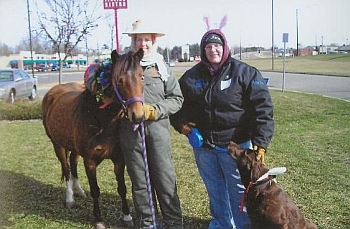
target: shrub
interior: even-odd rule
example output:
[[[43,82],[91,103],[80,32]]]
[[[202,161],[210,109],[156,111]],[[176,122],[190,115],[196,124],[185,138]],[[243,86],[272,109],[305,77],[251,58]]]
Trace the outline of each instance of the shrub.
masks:
[[[36,119],[40,119],[42,118],[41,109],[42,100],[34,101],[20,100],[12,104],[5,102],[1,102],[0,105],[0,120],[25,120]]]

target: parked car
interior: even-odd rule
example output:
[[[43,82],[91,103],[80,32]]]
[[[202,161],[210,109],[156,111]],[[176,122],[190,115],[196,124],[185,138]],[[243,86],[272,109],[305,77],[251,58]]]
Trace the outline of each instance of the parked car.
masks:
[[[59,66],[57,64],[53,64],[51,67],[51,71],[58,71],[59,70]]]
[[[34,100],[36,97],[38,82],[37,78],[31,76],[23,70],[19,69],[0,69],[0,101],[7,101],[14,104],[15,99],[22,97],[27,97],[31,100]]]
[[[39,64],[37,65],[33,68],[39,72],[43,72],[48,71],[48,67],[44,64]]]
[[[69,64],[69,68],[77,68],[79,66],[76,64]]]
[[[167,63],[169,67],[175,67],[175,62],[170,61],[170,62]]]
[[[100,65],[99,63],[92,63],[94,64],[90,64],[85,71],[84,76],[84,83],[85,85],[86,81],[90,74],[96,71]]]

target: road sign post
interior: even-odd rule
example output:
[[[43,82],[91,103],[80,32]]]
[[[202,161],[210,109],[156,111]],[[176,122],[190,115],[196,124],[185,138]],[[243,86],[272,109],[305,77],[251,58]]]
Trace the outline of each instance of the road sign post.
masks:
[[[119,54],[119,46],[118,29],[118,25],[117,10],[120,9],[127,9],[127,0],[103,0],[104,8],[105,9],[114,9],[115,15],[115,19],[116,37],[116,50]]]
[[[285,70],[286,54],[286,44],[288,41],[288,33],[283,33],[282,42],[283,40],[284,45],[283,58],[284,56],[283,65],[283,79],[282,88],[282,92],[284,92],[285,86]]]

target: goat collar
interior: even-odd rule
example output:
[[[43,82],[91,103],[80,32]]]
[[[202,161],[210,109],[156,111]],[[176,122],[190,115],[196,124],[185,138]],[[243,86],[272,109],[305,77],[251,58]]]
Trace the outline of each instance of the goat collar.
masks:
[[[258,178],[255,182],[251,181],[250,182],[246,188],[243,195],[242,195],[240,207],[240,211],[242,212],[243,210],[244,202],[246,198],[246,197],[253,186],[256,187],[260,185],[265,184],[269,181],[271,186],[271,181],[277,182],[275,180],[275,178],[276,176],[282,174],[286,172],[286,167],[277,167],[271,169],[267,172]]]

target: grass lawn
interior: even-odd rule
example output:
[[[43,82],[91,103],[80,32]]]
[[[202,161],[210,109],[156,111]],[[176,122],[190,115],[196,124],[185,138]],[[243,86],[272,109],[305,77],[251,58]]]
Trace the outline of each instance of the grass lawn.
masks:
[[[278,177],[279,183],[298,205],[307,217],[317,224],[320,229],[350,229],[350,103],[335,99],[315,95],[287,92],[282,92],[271,90],[275,109],[276,131],[267,153],[266,163],[270,167],[287,166],[287,173]],[[86,199],[76,198],[76,204],[74,208],[69,210],[63,207],[65,191],[65,184],[60,181],[61,174],[60,165],[56,158],[51,144],[45,133],[41,120],[32,121],[0,121],[0,208],[2,212],[0,216],[0,228],[92,228],[92,200],[90,196]],[[172,144],[178,179],[178,188],[185,221],[185,229],[206,229],[210,219],[207,195],[203,184],[198,174],[191,149],[186,138],[171,129],[173,139]],[[98,176],[101,193],[100,197],[102,214],[107,226],[111,228],[121,228],[118,219],[120,215],[120,202],[116,192],[116,183],[114,179],[112,162],[104,161],[98,168]],[[79,166],[80,180],[83,188],[89,194],[89,189],[82,162]],[[130,181],[127,176],[128,200],[132,204]]]

